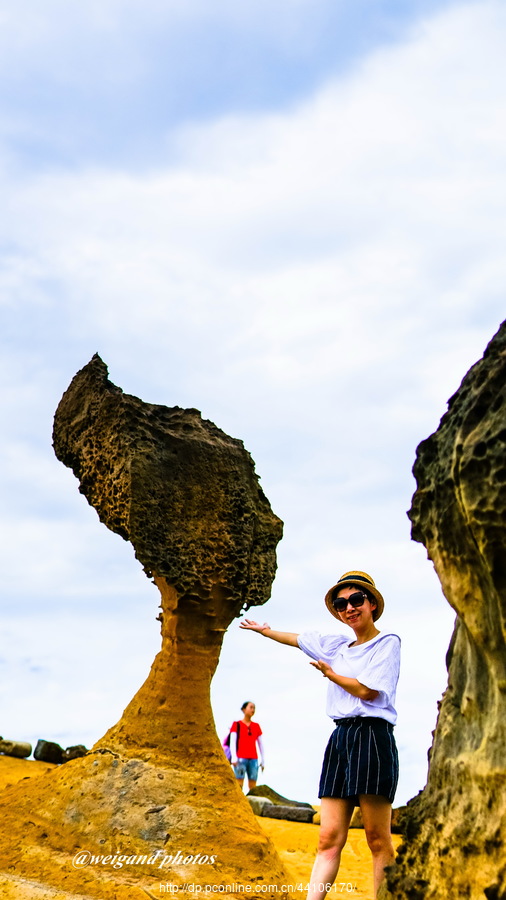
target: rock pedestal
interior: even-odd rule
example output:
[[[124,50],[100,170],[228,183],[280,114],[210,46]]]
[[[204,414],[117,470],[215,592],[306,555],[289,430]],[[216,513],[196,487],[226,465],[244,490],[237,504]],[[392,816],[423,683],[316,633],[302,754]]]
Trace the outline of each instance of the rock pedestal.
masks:
[[[410,514],[413,538],[424,543],[440,579],[445,596],[458,616],[448,655],[449,681],[440,708],[431,754],[427,787],[408,807],[404,843],[386,883],[391,896],[399,900],[446,900],[450,897],[499,900],[506,896],[506,322],[487,348],[484,357],[468,373],[435,434],[419,446],[414,472],[418,484]]]
[[[210,682],[218,661],[223,636],[230,623],[245,608],[267,602],[276,566],[275,550],[282,533],[282,523],[273,513],[259,485],[252,460],[240,441],[230,438],[196,411],[152,405],[126,394],[108,380],[106,365],[97,355],[75,377],[56,410],[53,443],[57,457],[74,471],[82,491],[103,523],[134,545],[136,557],[160,591],[162,644],[147,679],[119,719],[86,755],[27,785],[10,788],[9,806],[20,838],[0,847],[0,868],[16,877],[33,877],[66,890],[119,899],[136,897],[133,886],[153,897],[161,881],[175,885],[282,884],[290,880],[235,781],[215,730],[209,696]],[[111,859],[106,863],[90,865],[76,874],[71,857],[80,848]]]

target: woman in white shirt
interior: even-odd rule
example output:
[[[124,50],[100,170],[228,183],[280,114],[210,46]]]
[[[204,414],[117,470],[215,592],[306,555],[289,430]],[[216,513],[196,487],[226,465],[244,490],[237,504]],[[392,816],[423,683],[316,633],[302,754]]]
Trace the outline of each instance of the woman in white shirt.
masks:
[[[384,601],[372,578],[363,571],[346,572],[326,594],[325,602],[332,615],[353,630],[355,638],[352,642],[343,634],[323,635],[313,632],[298,634],[275,631],[266,623],[262,625],[248,619],[240,624],[243,629],[255,631],[278,642],[297,647],[313,659],[312,665],[328,679],[327,712],[336,725],[326,748],[320,781],[321,821],[318,851],[313,868],[308,896],[312,900],[325,897],[338,874],[341,852],[346,842],[351,819],[355,806],[360,806],[368,844],[372,853],[375,895],[384,874],[384,868],[394,862],[394,851],[391,838],[391,810],[398,779],[398,759],[393,730],[396,719],[395,700],[400,658],[400,638],[393,633],[380,633],[375,625],[384,610]]]

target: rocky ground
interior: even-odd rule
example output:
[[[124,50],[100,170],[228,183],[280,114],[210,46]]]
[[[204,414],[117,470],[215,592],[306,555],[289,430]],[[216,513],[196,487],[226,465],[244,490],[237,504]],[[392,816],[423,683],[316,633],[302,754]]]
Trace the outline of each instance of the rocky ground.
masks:
[[[304,887],[308,881],[316,849],[319,826],[258,817],[259,824],[273,842],[287,870],[291,874],[295,888],[294,897],[305,897]],[[351,897],[357,900],[373,900],[370,856],[362,829],[352,829],[342,859],[341,871],[330,897]],[[73,888],[75,894],[45,889],[33,882],[13,883],[10,887],[8,879],[3,881],[0,873],[0,897],[10,900],[15,897],[24,900],[70,900],[70,898],[92,900],[87,894],[82,871],[76,870]],[[17,782],[43,774],[52,768],[51,764],[0,755],[0,799],[2,789]],[[137,889],[132,885],[129,890],[129,896],[134,900],[149,896],[142,888]],[[9,817],[5,808],[2,814],[2,828],[8,827]],[[401,840],[399,835],[393,835],[396,848]],[[111,883],[111,899],[115,896],[114,884]]]

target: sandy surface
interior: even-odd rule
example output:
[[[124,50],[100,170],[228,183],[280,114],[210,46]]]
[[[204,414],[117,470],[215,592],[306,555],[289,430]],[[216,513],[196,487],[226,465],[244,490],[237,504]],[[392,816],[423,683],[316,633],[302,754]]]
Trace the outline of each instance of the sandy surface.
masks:
[[[300,887],[305,888],[309,879],[316,851],[319,830],[317,825],[290,822],[261,817],[257,821],[271,838],[288,870],[293,873],[297,888],[296,895],[305,898],[305,890],[300,891]],[[372,867],[371,858],[363,829],[350,829],[347,844],[342,855],[340,872],[334,885],[328,896],[332,898],[351,897],[357,900],[372,900],[373,896]],[[394,848],[397,848],[401,841],[401,835],[393,835]]]
[[[25,778],[29,778],[44,774],[48,771],[55,767],[53,764],[41,762],[36,760],[17,759],[17,758],[6,756],[0,754],[0,789],[13,784]]]
[[[296,823],[259,817],[257,822],[271,839],[288,871],[293,875],[294,897],[304,898],[306,886],[310,876],[318,840],[318,825]],[[371,859],[363,829],[350,829],[348,842],[343,852],[341,867],[337,880],[328,896],[332,898],[351,897],[357,900],[373,900]],[[23,779],[36,777],[43,774],[54,766],[34,760],[23,760],[0,755],[0,790]],[[393,835],[394,847],[399,845],[402,836]]]

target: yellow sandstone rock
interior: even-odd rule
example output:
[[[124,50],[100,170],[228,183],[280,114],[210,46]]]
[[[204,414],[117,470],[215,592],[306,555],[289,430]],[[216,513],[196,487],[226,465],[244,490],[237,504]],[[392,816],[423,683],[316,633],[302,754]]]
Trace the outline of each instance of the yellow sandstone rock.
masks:
[[[309,879],[316,851],[319,829],[312,825],[272,819],[258,819],[258,824],[272,841],[289,874],[292,883],[296,889],[295,896],[303,900],[306,892],[298,888],[304,888]],[[373,892],[370,854],[363,830],[354,828],[343,851],[339,876],[335,893],[352,897],[356,900],[372,900]],[[70,900],[81,900],[83,893],[70,893],[38,884],[32,880],[13,878],[0,874],[0,897],[4,900]],[[42,774],[52,766],[38,762],[0,757],[0,789],[21,779],[33,778]],[[138,885],[128,886],[132,899],[162,896],[167,893],[151,889],[141,890]],[[120,883],[114,884],[112,878],[112,884],[105,887],[111,890],[124,891]],[[394,845],[398,844],[400,837],[393,835]]]
[[[3,791],[3,819],[0,840],[0,883],[6,892],[18,883],[18,897],[26,890],[57,890],[93,897],[121,900],[160,895],[160,882],[178,885],[288,884],[289,878],[275,850],[238,788],[216,733],[208,693],[226,628],[243,608],[267,602],[276,568],[275,550],[282,533],[282,523],[273,513],[259,485],[252,460],[240,441],[230,438],[196,411],[152,405],[125,394],[108,380],[105,363],[97,356],[74,377],[55,414],[54,453],[76,473],[82,491],[104,524],[133,544],[137,558],[160,591],[162,645],[147,679],[121,717],[88,754],[27,783],[12,786]]]
[[[484,357],[468,373],[435,434],[420,445],[414,470],[418,486],[410,513],[413,538],[424,543],[440,579],[445,596],[458,616],[448,655],[449,685],[442,700],[430,758],[428,784],[422,793],[408,805],[406,839],[399,852],[397,864],[388,877],[389,896],[399,900],[446,900],[456,898],[499,900],[506,895],[506,403],[506,322],[487,348]],[[427,647],[427,666],[430,666],[430,647]]]

